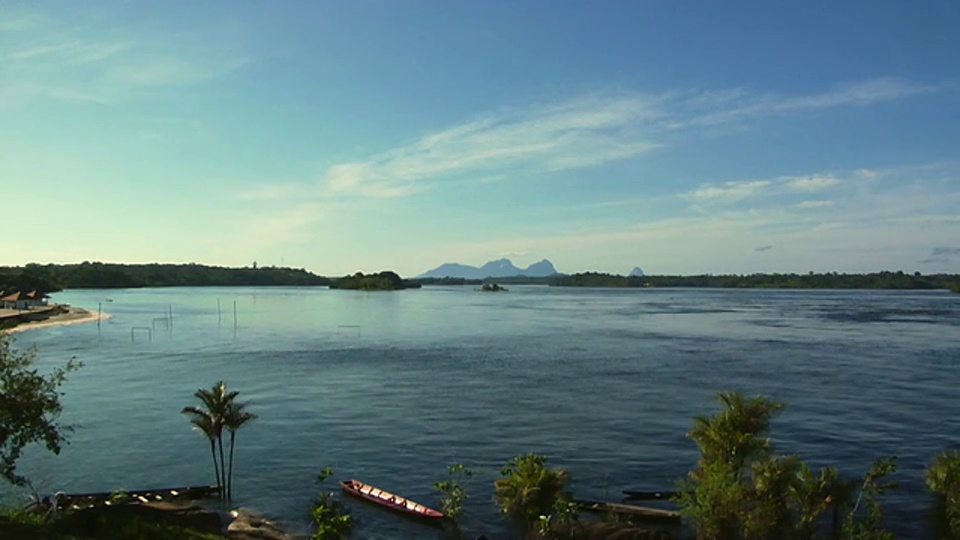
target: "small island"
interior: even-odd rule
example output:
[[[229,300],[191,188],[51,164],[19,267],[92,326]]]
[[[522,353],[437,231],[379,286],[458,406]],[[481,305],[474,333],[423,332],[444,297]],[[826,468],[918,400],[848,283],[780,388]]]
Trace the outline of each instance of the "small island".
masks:
[[[345,289],[375,291],[398,290],[412,288],[421,288],[421,284],[417,281],[404,279],[394,272],[390,271],[382,271],[378,273],[366,275],[361,272],[341,278],[333,280],[329,287],[332,289]]]
[[[509,290],[507,288],[503,287],[496,283],[484,283],[480,289],[477,290],[484,292],[505,292]]]

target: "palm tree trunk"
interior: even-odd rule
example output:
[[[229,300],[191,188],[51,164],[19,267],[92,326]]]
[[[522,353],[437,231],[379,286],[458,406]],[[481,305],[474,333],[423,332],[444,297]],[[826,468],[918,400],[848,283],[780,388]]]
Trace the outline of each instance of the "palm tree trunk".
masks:
[[[224,459],[224,455],[222,439],[222,434],[218,434],[219,449],[220,467],[221,472],[224,479],[224,489],[221,494],[224,498],[227,495],[226,490],[226,471]]]
[[[228,498],[232,498],[232,475],[234,459],[235,432],[231,430],[230,437],[229,462],[229,471],[227,476],[228,480]]]
[[[215,441],[210,438],[211,454],[213,461],[215,473],[217,487],[220,488],[222,487],[221,481],[221,477],[217,462],[215,450]]]

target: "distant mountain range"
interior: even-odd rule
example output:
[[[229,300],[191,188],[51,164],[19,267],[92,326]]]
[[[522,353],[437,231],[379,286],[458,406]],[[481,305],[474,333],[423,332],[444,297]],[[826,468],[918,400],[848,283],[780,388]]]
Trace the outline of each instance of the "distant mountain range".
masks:
[[[518,276],[539,277],[545,277],[559,274],[550,260],[544,259],[525,268],[520,268],[516,266],[507,258],[487,262],[480,268],[456,263],[445,263],[416,277],[419,278],[441,278],[445,277],[471,279],[480,279]]]

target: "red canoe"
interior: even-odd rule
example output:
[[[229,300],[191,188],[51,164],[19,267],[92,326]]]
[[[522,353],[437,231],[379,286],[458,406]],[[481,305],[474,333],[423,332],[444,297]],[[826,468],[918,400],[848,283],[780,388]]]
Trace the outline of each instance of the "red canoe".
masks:
[[[354,479],[340,482],[343,490],[348,493],[378,504],[386,508],[431,521],[440,520],[444,517],[443,513],[406,498],[400,496]]]

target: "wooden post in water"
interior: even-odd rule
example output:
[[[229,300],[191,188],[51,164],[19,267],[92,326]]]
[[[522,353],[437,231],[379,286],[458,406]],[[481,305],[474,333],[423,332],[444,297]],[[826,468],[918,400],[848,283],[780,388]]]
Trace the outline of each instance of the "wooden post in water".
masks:
[[[169,317],[169,328],[172,332],[173,324],[173,315],[172,304],[169,304],[169,313],[168,311]]]
[[[98,331],[99,331],[101,327],[102,311],[102,302],[98,302],[98,314],[97,323]]]
[[[221,303],[219,296],[217,299],[218,323],[218,327],[220,326],[222,322],[222,318]]]
[[[234,329],[236,330],[238,326],[237,313],[237,305],[235,300],[233,303]]]

